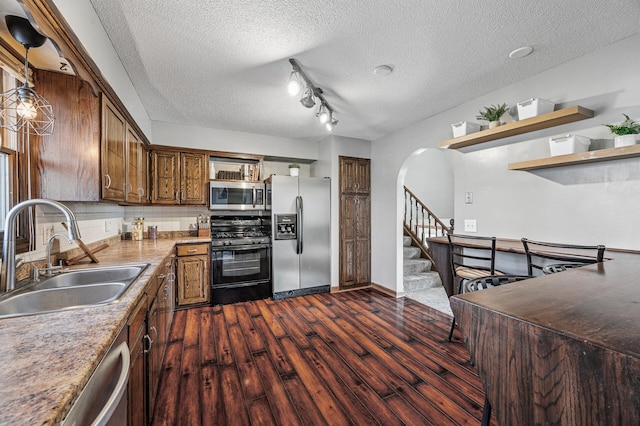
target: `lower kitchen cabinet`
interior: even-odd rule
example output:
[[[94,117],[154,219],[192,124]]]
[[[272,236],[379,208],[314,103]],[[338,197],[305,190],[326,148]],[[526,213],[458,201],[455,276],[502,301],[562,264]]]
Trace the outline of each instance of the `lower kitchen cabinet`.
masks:
[[[175,295],[174,255],[167,257],[158,271],[149,281],[146,294],[135,309],[129,320],[129,343],[131,358],[131,367],[128,385],[128,422],[129,426],[148,425],[153,413],[158,388],[161,369],[173,316]]]
[[[178,306],[187,306],[197,304],[209,303],[211,290],[209,264],[210,264],[209,253],[209,243],[203,244],[187,244],[177,245],[177,290],[178,295],[177,300]]]
[[[129,331],[129,339],[128,343],[130,350],[130,371],[128,383],[128,425],[147,425],[149,422],[147,416],[147,409],[146,373],[147,365],[145,351],[146,321],[147,309],[147,297],[145,295],[136,308],[128,323]]]

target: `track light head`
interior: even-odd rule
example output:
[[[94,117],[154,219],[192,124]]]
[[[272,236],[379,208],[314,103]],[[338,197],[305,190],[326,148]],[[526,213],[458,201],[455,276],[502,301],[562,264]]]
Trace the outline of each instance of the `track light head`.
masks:
[[[329,132],[333,131],[335,127],[338,123],[338,120],[331,117],[329,121],[326,123],[326,127]]]
[[[322,102],[316,115],[320,123],[320,124],[324,124],[328,122],[330,117],[330,114],[326,107],[324,102]]]
[[[288,92],[291,96],[295,96],[299,95],[302,89],[302,85],[300,81],[300,77],[298,73],[299,72],[295,70],[291,72],[291,73],[288,85]]]
[[[311,108],[315,106],[315,101],[313,98],[313,91],[309,88],[308,87],[305,91],[303,96],[300,101],[303,106],[307,108]]]

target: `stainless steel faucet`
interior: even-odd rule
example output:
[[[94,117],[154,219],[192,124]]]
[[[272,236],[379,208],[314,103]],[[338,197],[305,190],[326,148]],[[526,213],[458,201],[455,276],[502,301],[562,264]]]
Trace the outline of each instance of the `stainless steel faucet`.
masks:
[[[50,236],[47,242],[46,255],[47,263],[45,268],[41,269],[44,273],[45,276],[52,276],[55,271],[62,272],[62,266],[53,266],[51,260],[51,249],[52,243],[56,237],[64,237],[69,242],[70,242],[69,238],[65,235],[61,233],[56,233]]]
[[[0,291],[9,291],[14,289],[16,281],[15,272],[15,261],[16,229],[15,224],[17,215],[26,208],[37,205],[47,205],[56,209],[65,215],[68,225],[68,240],[74,240],[80,237],[80,233],[75,215],[68,207],[56,201],[45,199],[30,199],[22,202],[13,207],[7,214],[4,229],[2,264],[0,275]]]

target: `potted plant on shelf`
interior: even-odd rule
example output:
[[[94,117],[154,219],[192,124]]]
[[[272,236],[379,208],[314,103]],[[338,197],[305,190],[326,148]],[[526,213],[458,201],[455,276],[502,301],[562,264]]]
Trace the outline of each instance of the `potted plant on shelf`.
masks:
[[[500,119],[507,111],[509,106],[505,103],[498,105],[492,105],[483,109],[485,110],[480,110],[479,114],[476,118],[480,120],[489,122],[489,128],[491,129],[500,125]]]
[[[640,124],[625,114],[621,114],[626,118],[620,125],[604,124],[610,129],[612,133],[616,135],[614,138],[614,147],[619,147],[632,145],[636,144],[638,134],[640,134]]]
[[[292,163],[288,165],[289,169],[289,172],[290,176],[299,176],[299,173],[300,165],[296,163]]]

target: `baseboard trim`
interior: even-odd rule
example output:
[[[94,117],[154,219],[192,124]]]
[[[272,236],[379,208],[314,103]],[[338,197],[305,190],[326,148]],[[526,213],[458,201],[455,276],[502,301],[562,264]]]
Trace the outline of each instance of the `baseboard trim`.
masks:
[[[376,283],[372,282],[370,288],[376,291],[381,293],[392,297],[397,298],[405,296],[404,292],[397,292],[381,285]]]

